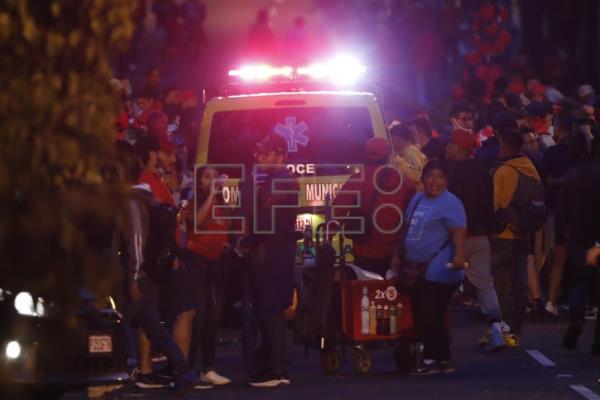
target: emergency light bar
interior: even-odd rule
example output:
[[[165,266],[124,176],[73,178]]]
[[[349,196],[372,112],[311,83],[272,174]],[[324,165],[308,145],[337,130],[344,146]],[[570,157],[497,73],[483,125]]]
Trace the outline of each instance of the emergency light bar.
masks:
[[[328,81],[336,84],[345,85],[350,85],[356,82],[366,71],[366,67],[350,56],[344,56],[333,59],[328,63],[316,63],[306,67],[301,67],[297,69],[297,74],[301,76],[307,76],[318,81]]]
[[[274,67],[264,64],[245,66],[239,69],[229,71],[228,76],[237,78],[245,83],[266,83],[270,81],[289,82],[314,81],[324,83],[331,83],[342,86],[348,86],[357,82],[366,71],[366,67],[353,57],[347,56],[342,56],[325,63],[315,63],[307,66],[294,68],[289,66],[279,67]]]
[[[236,70],[229,71],[229,76],[234,77],[238,77],[244,81],[255,82],[264,82],[277,76],[291,78],[293,71],[293,67],[284,67],[276,68],[266,65],[254,65],[252,66],[246,66]]]

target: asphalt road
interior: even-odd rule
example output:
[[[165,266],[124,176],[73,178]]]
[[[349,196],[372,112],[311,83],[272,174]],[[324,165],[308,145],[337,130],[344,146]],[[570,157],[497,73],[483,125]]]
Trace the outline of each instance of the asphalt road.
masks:
[[[195,399],[324,399],[328,400],[345,399],[473,399],[577,399],[600,400],[600,357],[592,357],[590,353],[593,325],[593,321],[587,322],[577,351],[567,352],[561,348],[561,337],[566,328],[566,319],[553,319],[544,316],[530,317],[524,330],[520,348],[503,350],[493,354],[484,353],[476,343],[485,328],[484,322],[478,317],[476,307],[453,307],[453,351],[457,371],[451,374],[416,377],[399,374],[393,362],[391,348],[373,349],[374,364],[372,373],[367,376],[358,376],[354,373],[349,351],[340,375],[333,378],[321,373],[318,354],[314,351],[306,358],[302,347],[293,347],[290,356],[292,385],[273,389],[258,389],[247,386],[240,359],[240,344],[219,346],[219,372],[232,378],[235,382],[225,387],[191,392],[184,398]],[[163,390],[143,391],[131,387],[122,390],[117,398],[132,399],[151,399],[170,398],[169,392]],[[536,349],[544,358],[537,362],[529,353]],[[72,393],[64,397],[70,399],[82,398],[78,394]]]

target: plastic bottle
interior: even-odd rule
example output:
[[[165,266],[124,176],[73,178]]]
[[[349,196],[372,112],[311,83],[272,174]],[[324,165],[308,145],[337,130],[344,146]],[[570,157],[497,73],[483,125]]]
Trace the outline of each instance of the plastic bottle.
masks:
[[[377,319],[375,302],[371,301],[369,309],[369,334],[372,335],[376,335],[377,333]]]
[[[362,291],[363,293],[361,300],[361,334],[368,335],[370,331],[369,318],[369,306],[368,291],[367,287],[363,287]]]
[[[390,335],[392,335],[392,336],[397,334],[397,310],[396,308],[393,304],[390,308]]]
[[[376,310],[376,322],[377,320],[376,327],[377,327],[376,331],[377,335],[383,335],[383,308],[381,305],[377,305]]]
[[[383,335],[388,336],[390,335],[390,311],[388,305],[383,306],[383,323],[382,321],[383,327]]]

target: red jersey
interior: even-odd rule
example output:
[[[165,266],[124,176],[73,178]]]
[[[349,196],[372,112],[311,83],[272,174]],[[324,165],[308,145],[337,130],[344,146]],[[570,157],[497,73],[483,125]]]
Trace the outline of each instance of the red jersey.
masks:
[[[140,175],[138,179],[138,183],[145,183],[149,185],[152,191],[154,197],[157,201],[161,203],[170,205],[176,207],[175,201],[170,191],[164,182],[160,178],[157,174],[147,170],[144,170]]]
[[[229,227],[229,221],[219,218],[226,215],[225,211],[220,208],[214,209],[217,219],[213,219],[211,215],[212,211],[209,211],[209,214],[199,228],[200,233],[195,233],[192,224],[188,225],[188,232],[189,232],[187,244],[188,249],[212,261],[220,259],[222,252],[229,242],[229,237],[227,232]]]

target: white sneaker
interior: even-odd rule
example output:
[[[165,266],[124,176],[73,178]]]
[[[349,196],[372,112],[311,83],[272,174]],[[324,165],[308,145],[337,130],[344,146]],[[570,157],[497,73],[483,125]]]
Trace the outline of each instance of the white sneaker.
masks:
[[[559,316],[559,311],[557,307],[553,304],[551,302],[547,302],[545,306],[545,310],[549,313],[555,316]]]
[[[229,378],[222,376],[215,371],[211,370],[201,374],[201,380],[209,382],[216,386],[226,385],[232,382]]]

